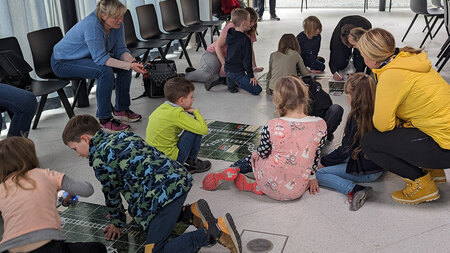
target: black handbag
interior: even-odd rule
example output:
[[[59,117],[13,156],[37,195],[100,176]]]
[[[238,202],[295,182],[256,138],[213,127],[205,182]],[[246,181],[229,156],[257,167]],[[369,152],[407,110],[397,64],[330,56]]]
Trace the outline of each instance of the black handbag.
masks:
[[[0,52],[0,82],[4,83],[9,84],[18,88],[30,90],[31,78],[29,74],[32,70],[31,66],[21,57],[18,54],[11,50],[4,50]]]
[[[144,94],[151,98],[155,98],[164,97],[164,85],[166,81],[172,78],[177,76],[177,72],[175,62],[172,60],[162,59],[152,60],[149,64],[145,64],[144,67],[148,70],[148,74],[144,75],[143,80],[144,84],[145,92]]]

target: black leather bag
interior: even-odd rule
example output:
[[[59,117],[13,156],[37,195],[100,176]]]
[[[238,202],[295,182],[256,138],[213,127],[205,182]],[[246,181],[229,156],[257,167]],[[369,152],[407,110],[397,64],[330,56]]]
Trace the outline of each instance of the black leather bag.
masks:
[[[32,70],[31,66],[25,61],[18,54],[11,50],[4,50],[0,52],[0,82],[4,83],[9,84],[18,88],[30,90],[31,78],[29,74]]]
[[[150,64],[145,64],[145,68],[148,70],[148,74],[144,75],[143,79],[145,91],[145,95],[151,98],[155,98],[164,97],[164,85],[166,81],[172,78],[177,76],[177,72],[175,62],[171,60],[158,59],[150,62]]]

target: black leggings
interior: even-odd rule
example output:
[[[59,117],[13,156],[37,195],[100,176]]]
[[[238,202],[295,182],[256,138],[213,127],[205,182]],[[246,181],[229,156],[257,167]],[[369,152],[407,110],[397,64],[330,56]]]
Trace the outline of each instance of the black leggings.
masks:
[[[432,138],[419,130],[414,128],[398,128],[387,132],[380,132],[376,130],[370,132],[364,135],[362,139],[362,150],[368,157],[371,160],[384,169],[405,178],[414,180],[425,175],[421,168],[434,169],[441,169],[450,168],[450,150],[441,148]]]

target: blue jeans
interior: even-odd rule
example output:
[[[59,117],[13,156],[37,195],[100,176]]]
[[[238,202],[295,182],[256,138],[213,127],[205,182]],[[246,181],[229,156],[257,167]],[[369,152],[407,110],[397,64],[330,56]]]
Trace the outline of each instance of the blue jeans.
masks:
[[[230,167],[239,167],[240,169],[240,173],[245,174],[253,171],[252,165],[250,161],[251,157],[251,155],[249,155],[237,161],[230,165]]]
[[[356,184],[355,183],[367,182],[371,182],[376,180],[381,176],[383,172],[381,172],[365,175],[354,175],[346,173],[347,162],[338,164],[331,166],[325,167],[317,170],[316,177],[320,186],[325,186],[336,190],[344,194],[347,194],[352,191]]]
[[[168,242],[167,241],[172,232],[181,212],[185,200],[187,196],[187,192],[185,194],[176,199],[160,210],[158,214],[152,219],[148,227],[146,244],[154,244],[151,252],[154,253],[162,252],[173,253],[186,253],[194,252],[200,248],[209,245],[206,234],[206,230],[204,228],[191,232],[182,234]]]
[[[33,93],[28,91],[17,88],[10,85],[0,83],[0,109],[7,110],[13,113],[9,130],[7,136],[27,136],[30,129],[31,122],[36,112],[37,107],[37,103],[36,98]],[[0,114],[0,128],[2,127],[3,120]]]
[[[239,88],[243,89],[247,91],[253,95],[259,95],[262,90],[261,86],[259,84],[255,86],[250,83],[250,78],[244,72],[238,73],[234,73],[228,72],[227,71],[226,76],[227,77],[233,81],[237,82]],[[228,89],[229,89],[233,88],[233,84],[228,84]]]
[[[187,160],[194,161],[197,159],[197,156],[200,149],[201,142],[202,136],[185,130],[182,135],[181,135],[177,144],[177,146],[179,150],[177,160],[179,163],[184,164]]]
[[[56,75],[62,78],[75,78],[97,79],[97,89],[96,93],[97,103],[97,108],[96,117],[100,119],[107,119],[112,117],[111,101],[112,91],[115,83],[116,98],[115,107],[115,111],[120,111],[129,110],[130,102],[130,90],[132,71],[130,70],[123,70],[96,64],[92,59],[87,58],[72,60],[55,60],[52,54],[51,61],[52,69]],[[117,73],[116,81],[114,73]]]

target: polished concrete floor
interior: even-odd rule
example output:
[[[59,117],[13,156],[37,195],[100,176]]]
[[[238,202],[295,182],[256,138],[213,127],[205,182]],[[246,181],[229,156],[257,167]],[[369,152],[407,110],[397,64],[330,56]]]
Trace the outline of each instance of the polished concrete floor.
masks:
[[[190,203],[202,197],[208,201],[214,214],[220,216],[228,212],[232,214],[239,230],[243,234],[244,252],[256,252],[248,249],[253,243],[246,243],[255,238],[267,239],[272,245],[272,250],[259,252],[444,252],[450,247],[448,237],[450,230],[450,187],[446,184],[440,185],[441,198],[436,201],[415,206],[398,205],[391,200],[391,192],[405,186],[400,178],[387,172],[382,178],[370,184],[375,190],[373,195],[359,211],[350,213],[346,196],[323,187],[318,195],[312,196],[307,193],[298,200],[287,202],[275,201],[265,196],[259,196],[246,192],[240,192],[231,184],[222,185],[219,189],[213,192],[206,192],[200,187],[204,174],[195,174],[193,187],[188,197]],[[329,43],[332,31],[340,18],[354,14],[363,15],[371,21],[374,27],[381,27],[393,32],[399,46],[407,45],[418,47],[424,35],[421,31],[424,25],[423,19],[419,18],[403,44],[400,41],[414,15],[409,9],[394,9],[390,12],[379,12],[374,7],[363,13],[362,8],[354,9],[326,9],[310,8],[302,13],[297,9],[288,9],[278,8],[277,13],[281,21],[267,21],[269,14],[265,13],[265,21],[258,23],[258,42],[253,45],[258,65],[266,69],[256,77],[259,77],[267,71],[270,52],[276,51],[279,39],[284,32],[296,34],[301,31],[301,21],[309,15],[316,15],[322,22],[323,26],[321,56],[329,59]],[[57,109],[44,112],[37,130],[32,130],[29,137],[35,141],[39,158],[43,167],[61,171],[74,178],[91,182],[95,189],[94,195],[81,201],[103,204],[104,200],[100,185],[97,181],[86,159],[78,157],[75,152],[64,146],[60,136],[68,119],[63,109]],[[271,97],[263,93],[258,96],[252,96],[244,91],[234,94],[227,92],[225,86],[216,87],[208,93],[199,82],[196,86],[194,107],[198,108],[206,119],[262,125],[275,116]],[[148,115],[165,100],[142,98],[132,102],[132,109],[144,116],[144,120],[132,124],[132,130],[144,138]],[[436,55],[447,37],[443,28],[435,39],[426,43],[425,48],[432,63],[436,62]],[[96,106],[95,93],[90,94],[91,107],[77,108],[74,113],[95,115]],[[143,89],[138,78],[132,81],[132,98],[140,95]],[[341,104],[345,109],[347,115],[349,109],[345,95],[332,97],[335,103]],[[198,67],[202,51],[196,52],[191,48],[190,54],[194,67]],[[342,135],[343,123],[337,131],[335,142],[328,144],[327,151],[337,146]],[[212,172],[226,167],[229,162],[213,160]],[[200,252],[227,252],[225,248],[218,246],[204,248]],[[185,59],[175,60],[181,73],[187,65]],[[450,83],[450,65],[440,73]],[[330,75],[328,68],[325,75]],[[2,131],[3,138],[7,131]]]

